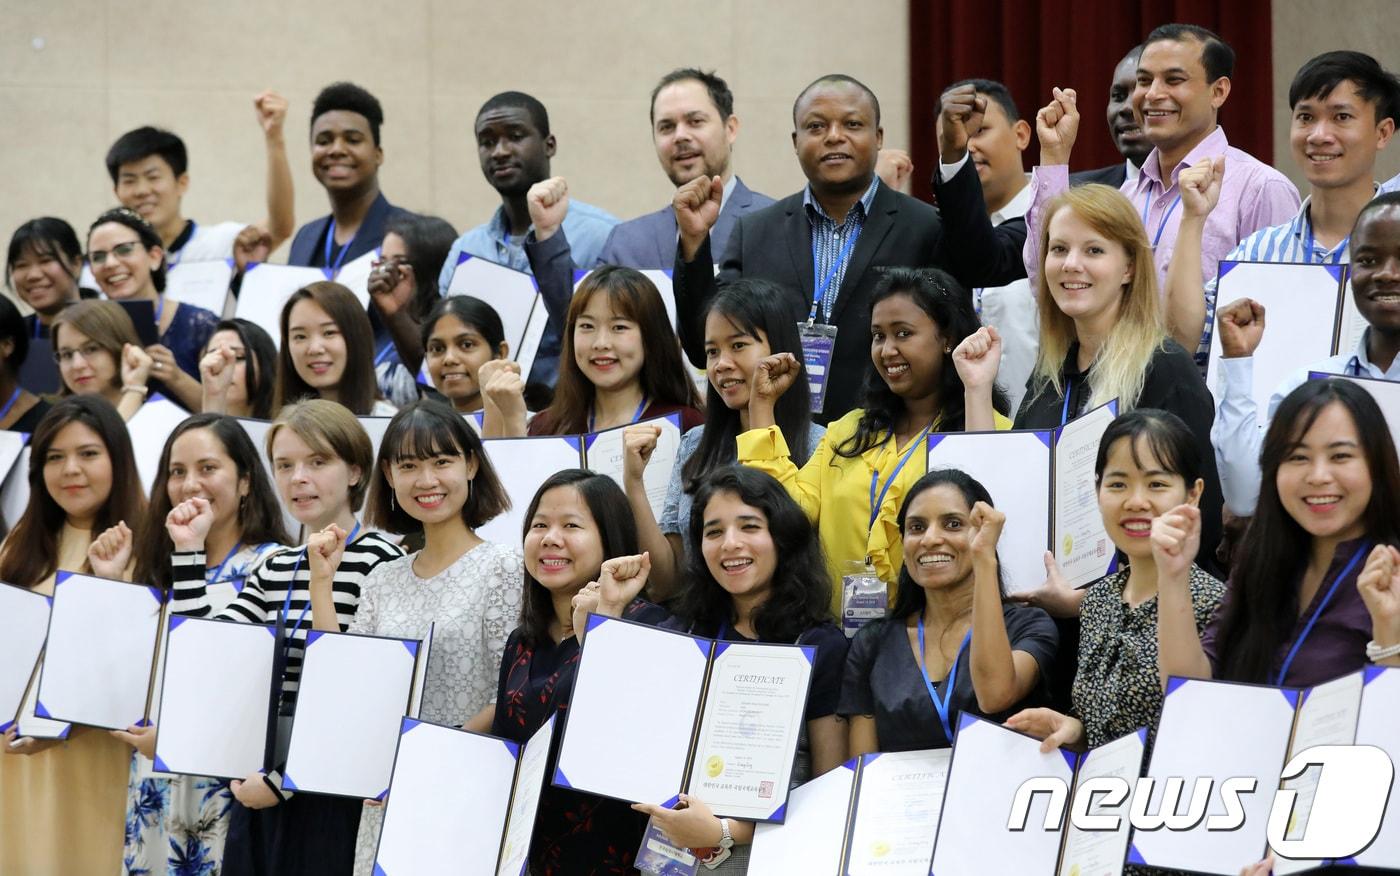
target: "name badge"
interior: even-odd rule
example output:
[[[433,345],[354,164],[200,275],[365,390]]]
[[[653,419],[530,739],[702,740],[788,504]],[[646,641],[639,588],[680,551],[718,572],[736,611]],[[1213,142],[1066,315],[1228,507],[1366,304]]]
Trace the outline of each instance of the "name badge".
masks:
[[[649,819],[634,864],[638,871],[655,876],[696,876],[700,862],[690,850],[675,846],[657,826],[654,819]]]
[[[822,412],[837,332],[836,326],[807,322],[801,322],[798,326],[804,362],[808,377],[811,401],[811,412],[818,413]]]
[[[865,623],[886,616],[888,604],[888,586],[874,574],[874,569],[863,563],[852,562],[848,564],[851,568],[842,578],[842,604],[841,619],[843,631],[848,638],[853,637]]]

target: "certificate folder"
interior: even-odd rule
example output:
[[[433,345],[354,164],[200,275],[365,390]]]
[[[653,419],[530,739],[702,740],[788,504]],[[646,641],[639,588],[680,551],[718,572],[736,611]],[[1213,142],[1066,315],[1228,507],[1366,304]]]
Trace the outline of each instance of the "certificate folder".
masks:
[[[1282,767],[1295,755],[1317,745],[1373,745],[1387,752],[1393,764],[1400,755],[1400,669],[1372,667],[1304,690],[1172,677],[1168,681],[1162,716],[1147,775],[1158,779],[1148,812],[1160,811],[1163,780],[1171,776],[1188,776],[1178,812],[1185,809],[1193,777],[1216,778],[1204,818],[1188,830],[1134,831],[1128,863],[1228,876],[1268,853],[1267,826]],[[1315,770],[1281,784],[1283,789],[1297,792],[1286,839],[1305,826],[1314,802],[1328,797],[1326,805],[1368,810],[1374,805],[1389,805],[1376,840],[1352,858],[1333,863],[1377,867],[1400,867],[1400,837],[1395,827],[1400,811],[1392,792],[1389,801],[1362,800],[1358,790],[1324,784]],[[1226,811],[1218,786],[1225,777],[1255,778],[1255,792],[1241,796],[1244,823],[1233,830],[1208,830],[1210,818]],[[1318,868],[1329,862],[1288,859],[1276,854],[1275,873],[1295,873]],[[1210,745],[1201,745],[1202,734],[1209,734]]]
[[[1267,421],[1269,399],[1275,388],[1303,363],[1318,361],[1331,355],[1339,344],[1346,308],[1346,265],[1299,263],[1270,263],[1226,260],[1219,263],[1216,298],[1216,313],[1240,298],[1251,298],[1265,307],[1267,327],[1257,350],[1253,353],[1253,392],[1261,426]],[[1220,372],[1223,349],[1219,325],[1214,326],[1207,364],[1208,385],[1217,401],[1224,395]]]
[[[787,820],[782,824],[762,824],[756,828],[750,862],[750,872],[821,874],[828,876],[863,876],[876,873],[892,876],[925,876],[928,872],[950,758],[951,749],[864,754],[792,792]]]
[[[1083,587],[1117,570],[1117,553],[1105,529],[1098,506],[1094,467],[1101,436],[1117,415],[1118,403],[1112,400],[1055,429],[931,434],[928,439],[928,470],[959,469],[983,484],[991,495],[994,505],[1008,516],[998,548],[1008,591],[1017,592],[1039,587],[1045,580],[1043,553],[1051,549],[1071,587]]]
[[[984,873],[1097,874],[1121,873],[1128,840],[1127,807],[1116,831],[1086,834],[1065,826],[1077,795],[1086,781],[1103,775],[1121,776],[1131,785],[1139,773],[1147,735],[1144,728],[1081,755],[1061,748],[1044,754],[1040,750],[1041,741],[965,712],[960,717],[933,851],[932,876],[961,876]],[[1054,794],[1032,794],[1023,830],[1007,826],[1019,788],[1031,779],[1058,780],[1067,791],[1057,820],[1049,806]]]
[[[613,618],[590,615],[553,779],[554,785],[632,802],[655,802],[670,807],[684,791],[706,802],[717,815],[756,821],[783,821],[816,649],[810,646],[718,641]]]
[[[524,514],[537,490],[547,479],[560,470],[582,467],[610,477],[623,486],[623,426],[581,435],[483,439],[484,448],[511,500],[511,510],[494,518],[478,531],[485,540],[509,543],[520,539],[524,523]],[[638,423],[660,426],[661,432],[642,478],[656,519],[660,518],[671,473],[678,455],[681,436],[680,414],[674,413]]]
[[[163,593],[158,588],[59,570],[56,577],[44,660],[38,687],[35,716],[108,729],[123,729],[145,721],[165,602]]]
[[[349,797],[382,799],[387,793],[402,716],[411,716],[418,662],[428,657],[419,640],[311,630],[307,635],[282,784],[285,789]]]
[[[239,779],[264,768],[266,757],[266,729],[271,713],[277,631],[272,626],[213,619],[176,616],[169,619],[155,746],[154,770],[163,773]]]
[[[32,683],[43,649],[49,623],[50,599],[34,590],[0,582],[0,734],[18,722],[26,695]]]
[[[450,284],[444,294],[450,296],[464,295],[482,300],[494,309],[501,320],[510,358],[520,365],[522,374],[527,381],[548,321],[548,310],[533,275],[466,253],[460,253]]]
[[[406,718],[402,719],[393,773],[373,871],[376,876],[392,876],[450,872],[462,876],[518,876],[524,874],[554,726],[553,715],[523,746],[510,740]],[[495,855],[482,854],[486,849],[496,849]]]

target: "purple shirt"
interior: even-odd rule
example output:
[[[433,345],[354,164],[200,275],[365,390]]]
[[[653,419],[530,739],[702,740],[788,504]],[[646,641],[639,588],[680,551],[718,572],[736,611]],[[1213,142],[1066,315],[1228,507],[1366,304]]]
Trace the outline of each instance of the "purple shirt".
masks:
[[[1218,126],[1172,171],[1169,181],[1163,181],[1158,149],[1152,150],[1136,179],[1126,180],[1119,190],[1130,199],[1145,225],[1149,243],[1153,245],[1160,290],[1165,290],[1167,271],[1176,241],[1182,212],[1177,177],[1180,170],[1207,158],[1225,155],[1225,171],[1219,201],[1207,218],[1203,239],[1202,260],[1202,284],[1216,277],[1218,263],[1243,239],[1254,231],[1292,220],[1302,204],[1295,186],[1282,173],[1229,144],[1222,128]],[[1037,166],[1032,173],[1032,204],[1026,215],[1028,233],[1023,253],[1032,289],[1036,289],[1040,257],[1040,213],[1053,196],[1069,188],[1068,165]]]
[[[1372,637],[1372,619],[1358,591],[1357,582],[1366,560],[1364,552],[1340,582],[1293,659],[1281,685],[1291,687],[1309,687],[1361,669],[1368,664],[1364,649]],[[1278,646],[1267,679],[1246,679],[1255,683],[1275,684],[1285,660],[1304,629],[1332,588],[1336,576],[1346,568],[1358,551],[1370,552],[1370,542],[1364,538],[1338,544],[1331,564],[1311,602],[1301,614],[1287,640]],[[1213,675],[1219,677],[1219,648],[1217,644],[1222,617],[1238,594],[1238,584],[1233,579],[1229,584],[1221,607],[1201,636],[1202,648],[1211,665]]]

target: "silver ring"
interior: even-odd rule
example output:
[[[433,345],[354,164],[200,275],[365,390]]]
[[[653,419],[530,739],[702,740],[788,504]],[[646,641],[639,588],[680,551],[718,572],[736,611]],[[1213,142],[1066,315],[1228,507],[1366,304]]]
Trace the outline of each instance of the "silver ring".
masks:
[[[154,363],[153,368],[158,371],[162,369],[162,364],[160,363]]]

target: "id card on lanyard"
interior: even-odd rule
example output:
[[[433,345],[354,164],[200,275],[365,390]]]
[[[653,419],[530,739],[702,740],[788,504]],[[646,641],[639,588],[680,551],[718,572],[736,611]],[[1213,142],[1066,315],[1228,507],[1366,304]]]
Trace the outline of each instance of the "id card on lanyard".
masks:
[[[811,412],[820,413],[823,407],[838,328],[828,324],[835,296],[838,291],[831,288],[848,261],[862,230],[858,227],[852,231],[836,257],[835,262],[815,286],[808,318],[805,323],[799,322],[798,328],[809,385]],[[819,249],[814,236],[812,247],[814,278],[821,276]],[[819,314],[823,322],[817,322]]]

